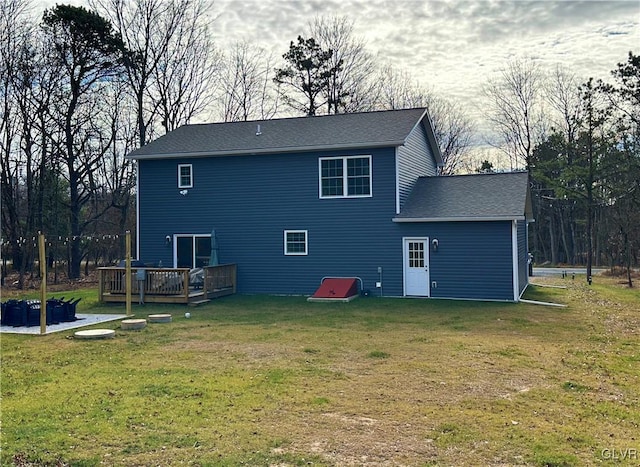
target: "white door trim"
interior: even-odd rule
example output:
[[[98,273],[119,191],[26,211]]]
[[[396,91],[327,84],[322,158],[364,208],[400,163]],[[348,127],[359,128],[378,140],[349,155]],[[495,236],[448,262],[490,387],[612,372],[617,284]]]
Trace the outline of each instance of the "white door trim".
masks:
[[[180,233],[177,234],[173,234],[172,242],[173,258],[173,268],[177,268],[178,258],[178,238],[191,238],[191,261],[195,268],[197,251],[196,246],[196,238],[210,238],[212,234],[200,234]]]
[[[413,296],[430,297],[430,260],[429,262],[430,243],[428,237],[403,237],[402,241],[403,261],[403,296]],[[424,287],[416,293],[415,284],[411,283],[412,279],[408,277],[411,273],[409,271],[409,242],[423,242],[424,254],[424,271],[423,276],[420,280],[424,285]]]

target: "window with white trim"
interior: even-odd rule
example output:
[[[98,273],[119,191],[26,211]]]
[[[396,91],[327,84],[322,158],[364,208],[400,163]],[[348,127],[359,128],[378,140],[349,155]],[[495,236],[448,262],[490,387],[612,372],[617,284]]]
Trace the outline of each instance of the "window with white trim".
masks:
[[[346,156],[342,157],[328,157],[319,159],[319,184],[320,198],[366,197],[370,197],[372,193],[371,160],[371,156]]]
[[[192,164],[178,164],[178,188],[193,188],[193,175]]]
[[[308,255],[308,230],[284,230],[284,255]]]

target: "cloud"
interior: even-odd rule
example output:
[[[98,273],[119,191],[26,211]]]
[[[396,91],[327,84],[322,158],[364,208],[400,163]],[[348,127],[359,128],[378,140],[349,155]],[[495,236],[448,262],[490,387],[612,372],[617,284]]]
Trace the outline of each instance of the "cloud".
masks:
[[[536,57],[544,65],[562,63],[575,67],[577,74],[587,76],[605,74],[640,42],[640,4],[635,1],[505,1],[343,0],[313,1],[279,0],[216,0],[213,8],[220,12],[214,28],[216,37],[221,45],[243,39],[274,52],[278,57],[286,52],[290,42],[308,31],[308,24],[317,16],[342,15],[354,21],[356,34],[364,38],[371,53],[399,68],[409,71],[425,84],[441,89],[447,94],[462,95],[505,65],[509,59],[520,56]]]
[[[482,90],[489,79],[497,76],[510,60],[529,57],[537,62],[543,70],[551,71],[560,65],[574,73],[581,82],[591,77],[607,79],[618,62],[625,61],[629,50],[637,50],[640,43],[640,3],[636,0],[575,1],[569,0],[485,0],[481,1],[379,0],[214,0],[213,10],[218,16],[213,26],[214,38],[224,52],[238,40],[245,40],[280,58],[299,34],[307,35],[310,21],[319,16],[340,16],[353,21],[355,34],[364,40],[367,50],[375,56],[380,64],[389,64],[399,70],[406,71],[426,88],[462,106],[482,129],[489,127],[484,119],[487,105]]]

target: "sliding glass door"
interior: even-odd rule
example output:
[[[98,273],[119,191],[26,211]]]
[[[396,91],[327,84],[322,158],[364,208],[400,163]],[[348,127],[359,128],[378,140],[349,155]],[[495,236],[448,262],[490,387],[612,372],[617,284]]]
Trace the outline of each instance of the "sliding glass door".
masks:
[[[197,268],[209,265],[211,250],[211,235],[183,234],[177,234],[175,237],[175,244],[176,248],[174,254],[174,262],[177,268]]]

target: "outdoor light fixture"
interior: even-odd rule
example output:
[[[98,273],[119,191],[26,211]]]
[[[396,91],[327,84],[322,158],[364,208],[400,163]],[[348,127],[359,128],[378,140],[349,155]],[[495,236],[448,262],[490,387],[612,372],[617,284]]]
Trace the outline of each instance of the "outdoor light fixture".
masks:
[[[432,242],[432,246],[434,251],[437,251],[439,244],[439,243],[438,239],[433,239]]]
[[[171,237],[170,235],[166,235],[165,239],[166,241],[166,243],[167,245],[171,243]]]

